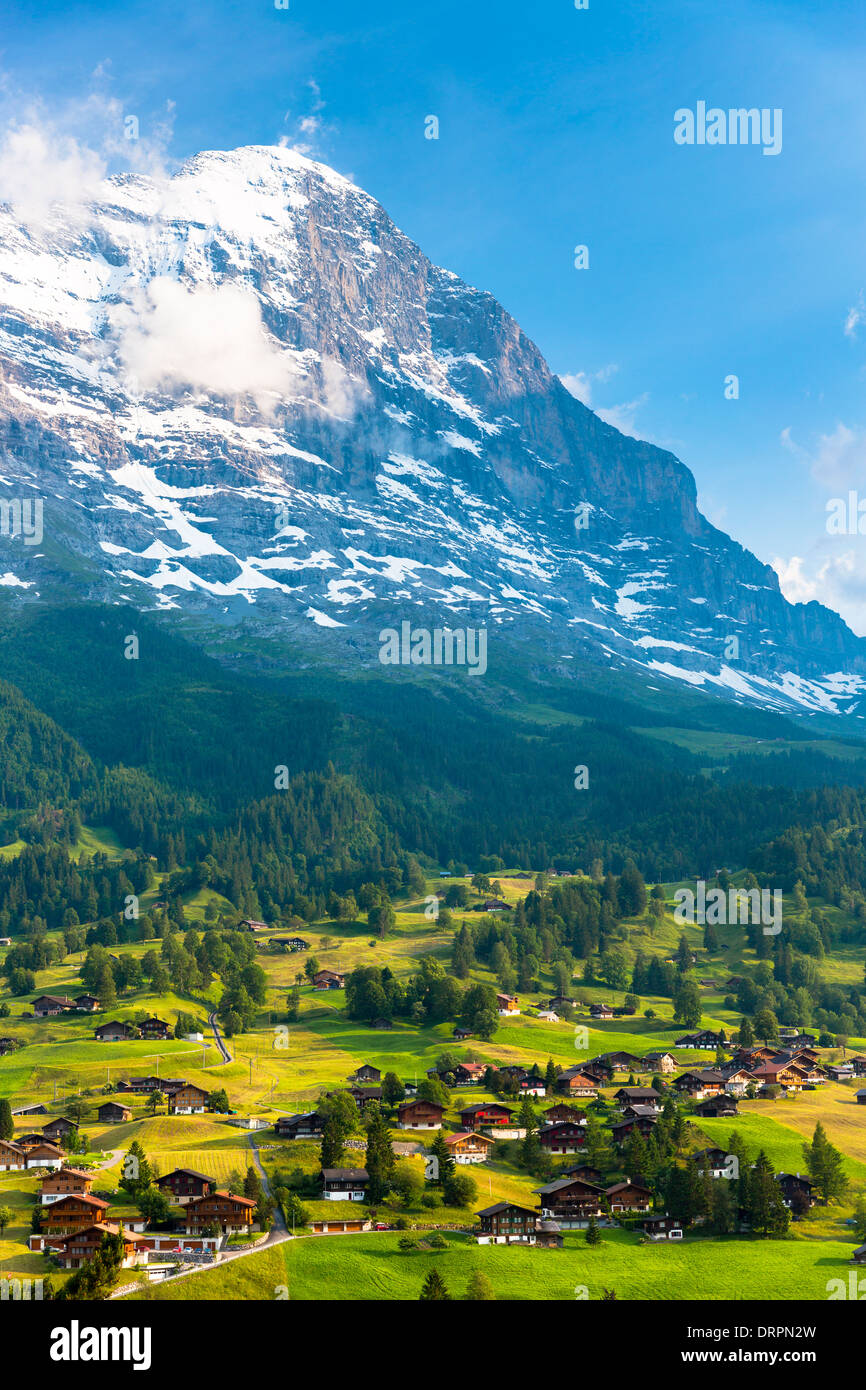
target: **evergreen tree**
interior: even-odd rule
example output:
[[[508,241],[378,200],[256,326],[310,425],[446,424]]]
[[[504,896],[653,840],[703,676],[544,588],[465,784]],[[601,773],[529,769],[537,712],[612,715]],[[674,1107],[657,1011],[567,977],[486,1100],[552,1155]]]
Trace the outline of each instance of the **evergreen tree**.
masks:
[[[420,1301],[451,1301],[451,1296],[438,1270],[433,1268],[426,1277],[419,1297]]]
[[[849,1180],[842,1169],[844,1155],[830,1143],[822,1124],[817,1122],[811,1143],[804,1146],[804,1157],[808,1173],[814,1182],[823,1201],[839,1202],[845,1194],[849,1185]]]
[[[367,1171],[369,1180],[367,1192],[367,1199],[370,1204],[377,1205],[391,1189],[395,1168],[395,1158],[393,1150],[391,1133],[380,1107],[377,1103],[373,1102],[367,1106],[364,1118],[367,1135],[365,1167]]]

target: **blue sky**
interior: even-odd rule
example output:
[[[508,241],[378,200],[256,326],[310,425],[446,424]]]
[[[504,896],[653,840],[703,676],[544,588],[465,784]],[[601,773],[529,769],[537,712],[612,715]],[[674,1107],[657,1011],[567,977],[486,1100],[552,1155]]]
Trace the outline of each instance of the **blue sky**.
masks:
[[[143,138],[168,124],[167,157],[250,143],[298,142],[369,190],[432,259],[494,293],[586,401],[630,431],[674,450],[695,473],[705,513],[768,562],[778,561],[789,597],[827,600],[866,634],[866,536],[827,536],[826,503],[854,488],[866,499],[866,83],[866,12],[860,0],[785,3],[595,0],[579,11],[572,0],[445,0],[415,6],[390,0],[291,0],[287,11],[266,0],[84,4],[6,0],[0,44],[0,117],[16,121],[35,99],[60,124],[92,124],[100,107],[84,103],[94,94],[111,97],[140,120]],[[782,108],[783,145],[775,158],[754,146],[678,146],[673,140],[674,112],[703,100],[716,107]],[[576,244],[589,246],[589,270],[573,268]],[[424,140],[425,116],[439,117],[439,140]],[[724,380],[739,376],[740,399],[725,400]]]

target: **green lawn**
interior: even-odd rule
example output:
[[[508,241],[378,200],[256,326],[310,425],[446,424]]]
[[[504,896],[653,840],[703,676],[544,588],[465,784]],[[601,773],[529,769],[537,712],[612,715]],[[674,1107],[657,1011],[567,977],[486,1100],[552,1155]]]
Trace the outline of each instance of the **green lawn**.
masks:
[[[470,1236],[448,1233],[448,1251],[404,1254],[398,1250],[398,1235],[391,1233],[301,1238],[193,1278],[157,1286],[133,1297],[151,1299],[268,1300],[287,1296],[295,1300],[417,1300],[426,1272],[435,1264],[453,1297],[462,1297],[472,1273],[478,1269],[489,1276],[497,1299],[513,1301],[580,1301],[601,1299],[605,1289],[614,1289],[619,1300],[824,1300],[829,1279],[847,1278],[854,1243],[713,1239],[640,1245],[635,1235],[619,1231],[606,1233],[602,1245],[591,1251],[580,1234],[567,1235],[563,1250],[478,1246]]]

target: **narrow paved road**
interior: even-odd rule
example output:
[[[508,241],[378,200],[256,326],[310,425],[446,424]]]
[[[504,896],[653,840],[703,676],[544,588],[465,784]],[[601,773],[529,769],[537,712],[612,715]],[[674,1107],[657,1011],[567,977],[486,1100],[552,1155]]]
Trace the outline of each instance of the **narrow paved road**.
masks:
[[[268,1177],[260,1159],[257,1142],[254,1134],[250,1133],[249,1138],[254,1164],[262,1180],[262,1186],[265,1193],[274,1200],[273,1223],[266,1246],[275,1243],[276,1239],[288,1234],[286,1225],[282,1211],[272,1194]]]
[[[225,1065],[233,1060],[226,1046],[219,1029],[216,1019],[216,1013],[212,1012],[207,1018],[212,1029],[217,1047],[224,1061],[219,1065]]]

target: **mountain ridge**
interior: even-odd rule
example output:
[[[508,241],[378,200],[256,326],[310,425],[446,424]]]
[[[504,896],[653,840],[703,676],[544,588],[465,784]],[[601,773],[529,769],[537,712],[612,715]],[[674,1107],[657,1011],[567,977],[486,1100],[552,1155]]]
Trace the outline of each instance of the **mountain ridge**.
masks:
[[[178,609],[216,627],[250,616],[268,633],[285,632],[335,663],[376,663],[378,631],[407,619],[422,625],[487,626],[500,645],[543,643],[556,669],[631,665],[646,682],[681,682],[770,708],[855,714],[866,679],[866,645],[830,609],[785,601],[774,571],[709,523],[698,510],[694,476],[673,454],[619,433],[571,395],[515,321],[491,294],[432,264],[371,196],[326,166],[280,146],[198,153],[169,179],[117,174],[104,183],[99,200],[34,228],[0,204],[0,499],[43,495],[47,527],[41,548],[3,537],[2,583],[22,601],[58,592],[145,608]]]

